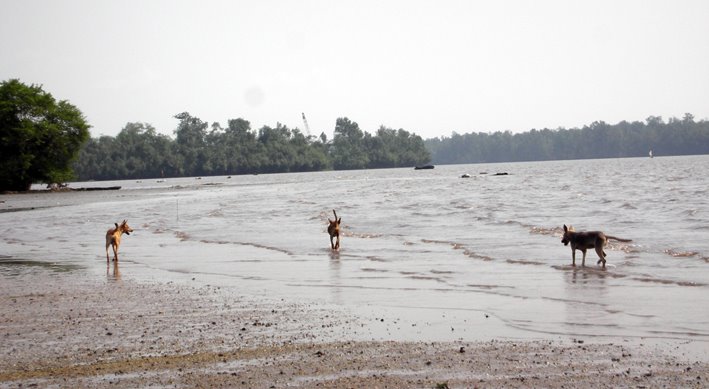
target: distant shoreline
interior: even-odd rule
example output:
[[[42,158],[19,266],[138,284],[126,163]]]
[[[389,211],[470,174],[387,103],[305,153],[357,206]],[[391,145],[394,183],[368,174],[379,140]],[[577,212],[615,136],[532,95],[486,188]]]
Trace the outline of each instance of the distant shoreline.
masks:
[[[98,187],[85,187],[73,188],[64,186],[66,187],[55,188],[39,189],[32,189],[25,191],[6,191],[0,192],[0,194],[23,194],[46,193],[58,193],[80,191],[93,191],[116,190],[120,190],[122,186]]]

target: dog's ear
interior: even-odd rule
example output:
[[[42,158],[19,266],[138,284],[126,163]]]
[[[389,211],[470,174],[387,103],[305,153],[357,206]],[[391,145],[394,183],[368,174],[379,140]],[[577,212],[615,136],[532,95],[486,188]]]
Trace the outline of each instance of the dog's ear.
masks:
[[[122,223],[122,225],[126,225],[127,224],[127,220],[125,218]]]
[[[117,228],[119,227],[118,223],[114,223],[116,229]]]
[[[564,232],[568,232],[568,229],[566,225],[564,224],[563,226]]]
[[[340,224],[341,222],[341,217],[337,220],[337,224]]]

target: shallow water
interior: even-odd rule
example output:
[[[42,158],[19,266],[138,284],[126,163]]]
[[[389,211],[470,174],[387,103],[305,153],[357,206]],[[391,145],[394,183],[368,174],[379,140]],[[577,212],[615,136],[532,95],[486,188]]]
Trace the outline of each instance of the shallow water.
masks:
[[[178,179],[77,183],[73,187],[122,185],[119,191],[0,195],[0,256],[0,275],[12,276],[11,260],[25,259],[81,268],[109,279],[171,280],[219,285],[240,293],[342,306],[373,320],[394,319],[396,324],[362,337],[412,340],[571,337],[681,339],[709,342],[709,174],[709,156],[439,166],[432,170],[401,169]],[[578,230],[599,230],[633,242],[610,242],[607,270],[596,266],[596,253],[589,251],[585,267],[571,265],[571,250],[560,243],[562,224],[572,225]],[[125,218],[136,231],[122,240],[120,269],[105,266],[104,231]],[[343,221],[342,250],[332,253],[325,227],[334,207]]]

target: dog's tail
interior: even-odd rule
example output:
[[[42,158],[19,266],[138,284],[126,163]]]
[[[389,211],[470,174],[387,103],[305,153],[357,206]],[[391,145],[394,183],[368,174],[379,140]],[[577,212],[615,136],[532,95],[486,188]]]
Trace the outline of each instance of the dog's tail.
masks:
[[[338,218],[336,213],[334,209],[333,208],[333,212],[335,220],[339,219]]]
[[[622,242],[632,242],[632,240],[628,239],[623,239],[612,236],[606,235],[607,240],[608,239],[611,239]]]

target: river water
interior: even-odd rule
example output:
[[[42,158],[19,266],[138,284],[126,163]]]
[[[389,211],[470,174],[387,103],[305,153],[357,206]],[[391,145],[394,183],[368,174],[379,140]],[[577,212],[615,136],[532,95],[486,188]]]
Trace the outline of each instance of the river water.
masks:
[[[366,318],[396,322],[380,333],[366,333],[363,337],[412,340],[577,337],[604,339],[671,339],[709,346],[709,156],[671,157],[438,166],[433,170],[393,169],[109,182],[71,183],[72,187],[121,185],[122,190],[110,191],[0,195],[0,275],[9,276],[36,263],[78,268],[100,277],[219,285],[238,293],[338,307]],[[585,267],[571,265],[571,249],[560,242],[563,223],[581,230],[599,230],[633,242],[612,242],[606,249],[608,265],[605,271],[596,265],[596,254],[590,249]],[[136,232],[124,237],[119,268],[105,265],[104,236],[108,228],[126,218]],[[342,219],[341,251],[332,252],[325,226],[334,208]]]

